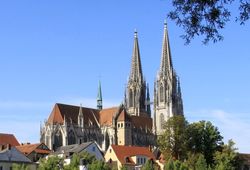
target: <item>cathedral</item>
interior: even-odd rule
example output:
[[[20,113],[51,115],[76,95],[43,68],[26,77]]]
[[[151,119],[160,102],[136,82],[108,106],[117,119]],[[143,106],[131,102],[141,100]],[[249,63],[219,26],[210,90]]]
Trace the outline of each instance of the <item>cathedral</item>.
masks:
[[[155,146],[156,142],[156,137],[162,133],[164,122],[170,117],[174,115],[183,115],[183,108],[180,84],[179,79],[172,65],[170,47],[166,22],[164,25],[164,30],[161,61],[159,70],[156,76],[156,80],[154,84],[154,111],[153,118],[151,118],[151,104],[149,90],[143,75],[140,55],[138,37],[137,32],[134,33],[134,42],[132,56],[130,75],[128,80],[123,101],[120,106],[109,108],[103,108],[102,101],[101,83],[99,82],[96,108],[89,108],[81,106],[75,106],[66,104],[56,103],[44,125],[41,125],[40,132],[40,140],[47,145],[50,149],[54,150],[59,147],[62,146],[91,141],[96,141],[104,152],[111,144],[120,145],[151,146]]]

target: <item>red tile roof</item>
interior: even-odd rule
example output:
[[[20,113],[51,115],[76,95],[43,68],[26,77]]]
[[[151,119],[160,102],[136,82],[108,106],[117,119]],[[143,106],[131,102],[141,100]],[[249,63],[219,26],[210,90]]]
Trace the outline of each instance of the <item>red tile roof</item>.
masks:
[[[133,156],[140,155],[148,157],[148,159],[152,159],[155,160],[155,158],[152,152],[150,152],[149,148],[145,147],[131,146],[112,145],[111,146],[121,164],[125,164],[126,163],[126,159],[127,157],[130,161],[131,160],[133,159],[129,159]],[[133,163],[133,162],[134,161],[130,162]]]
[[[124,109],[123,109],[118,118],[117,121],[131,121],[130,117]]]
[[[70,123],[72,120],[72,123],[77,124],[78,122],[78,118],[80,106],[67,105],[65,104],[56,103],[49,117],[47,122],[50,124],[58,123],[63,124],[64,122],[64,118],[65,118],[67,123]],[[89,125],[90,122],[92,122],[92,125],[98,126],[98,122],[97,122],[99,118],[99,113],[98,115],[99,110],[95,109],[88,108],[82,107],[82,111],[84,119],[84,123],[85,125]]]
[[[151,130],[152,130],[152,118],[144,116],[139,116],[141,117],[137,116],[131,116],[131,120],[134,127],[135,126],[137,128],[143,128],[143,129],[147,128]]]
[[[101,125],[112,125],[113,116],[115,116],[115,115],[118,111],[119,108],[117,107],[112,107],[114,108],[109,108],[101,110],[99,114],[100,116],[99,121]]]
[[[0,143],[1,145],[10,144],[12,146],[16,146],[21,145],[19,143],[13,134],[8,134],[0,133]]]
[[[24,144],[16,147],[18,150],[27,156],[28,155],[34,151],[34,152],[42,154],[49,154],[51,152],[45,144],[41,143],[36,143],[38,144]]]
[[[114,117],[118,116],[117,119],[119,121],[131,121],[134,127],[152,130],[152,118],[143,115],[139,117],[138,116],[134,116],[128,115],[124,109],[120,107],[114,107],[100,110],[89,108],[82,107],[82,111],[84,119],[84,125],[91,126],[99,126],[106,125],[111,126]],[[73,122],[71,123],[76,124],[78,123],[78,118],[80,106],[67,105],[65,104],[56,103],[48,119],[47,123],[52,124],[57,124],[55,123],[63,124],[65,118],[67,123]]]

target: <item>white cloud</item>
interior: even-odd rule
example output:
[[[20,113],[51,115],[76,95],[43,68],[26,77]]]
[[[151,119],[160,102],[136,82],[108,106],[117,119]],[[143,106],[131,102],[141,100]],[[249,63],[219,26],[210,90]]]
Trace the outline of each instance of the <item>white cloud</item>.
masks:
[[[236,143],[236,147],[239,149],[239,152],[248,153],[250,153],[250,149],[249,145],[250,141],[250,133],[248,132],[250,129],[250,114],[246,113],[230,113],[222,110],[216,109],[218,110],[204,110],[192,112],[187,112],[186,117],[187,115],[187,119],[191,122],[195,121],[204,120],[210,121],[216,126],[220,129],[219,130],[224,138],[225,143],[226,142],[230,139],[234,139],[232,140]]]

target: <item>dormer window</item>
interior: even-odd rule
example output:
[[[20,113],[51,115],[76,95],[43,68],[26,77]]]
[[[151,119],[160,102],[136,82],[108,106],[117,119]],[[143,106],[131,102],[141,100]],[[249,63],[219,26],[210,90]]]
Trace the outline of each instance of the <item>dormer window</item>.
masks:
[[[125,163],[129,163],[130,162],[129,157],[126,157],[125,161],[127,162]]]

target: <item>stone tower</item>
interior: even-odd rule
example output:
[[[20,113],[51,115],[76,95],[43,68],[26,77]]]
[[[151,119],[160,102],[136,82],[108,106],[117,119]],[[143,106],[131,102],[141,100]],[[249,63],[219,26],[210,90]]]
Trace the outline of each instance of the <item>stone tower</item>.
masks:
[[[146,95],[146,84],[143,78],[142,68],[141,63],[139,47],[138,40],[138,36],[136,30],[134,33],[134,43],[132,57],[131,69],[129,78],[127,86],[126,104],[127,112],[131,115],[141,116],[141,113],[146,113],[145,99]]]
[[[163,129],[163,125],[168,119],[174,115],[183,115],[183,107],[182,103],[180,85],[179,80],[173,68],[170,47],[166,21],[164,24],[164,31],[162,48],[161,59],[160,67],[156,77],[154,91],[154,126],[156,134],[159,135],[161,134]]]

